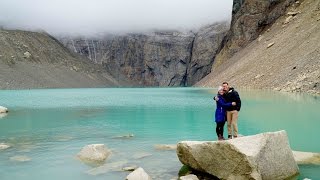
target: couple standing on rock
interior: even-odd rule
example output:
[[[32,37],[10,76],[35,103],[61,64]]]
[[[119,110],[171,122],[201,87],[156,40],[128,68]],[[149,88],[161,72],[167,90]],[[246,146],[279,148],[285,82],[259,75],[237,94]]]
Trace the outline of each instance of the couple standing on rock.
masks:
[[[228,139],[237,138],[238,136],[238,128],[237,124],[238,118],[238,112],[240,111],[241,105],[241,101],[240,97],[238,93],[234,88],[230,87],[228,83],[223,81],[222,86],[219,87],[217,96],[213,98],[216,102],[217,105],[215,113],[216,131],[218,138],[218,140],[224,140],[223,132],[224,130],[225,121],[227,121],[228,131]],[[233,132],[232,134],[232,130],[233,128]]]

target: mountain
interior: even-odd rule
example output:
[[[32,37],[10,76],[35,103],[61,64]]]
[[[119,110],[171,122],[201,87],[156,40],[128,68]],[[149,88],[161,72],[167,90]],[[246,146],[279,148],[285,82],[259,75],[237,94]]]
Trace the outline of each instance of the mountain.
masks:
[[[239,88],[268,89],[290,92],[304,92],[320,94],[320,0],[307,0],[294,2],[282,0],[274,1],[246,0],[240,3],[237,10],[233,15],[231,29],[223,42],[223,46],[217,56],[213,65],[212,72],[195,85],[202,87],[216,87],[224,81],[228,81],[232,85]],[[252,9],[258,8],[263,11],[258,12]],[[267,15],[261,15],[261,12],[267,12]],[[273,23],[268,24],[269,20]],[[282,14],[282,16],[276,17]]]
[[[42,33],[14,30],[6,30],[0,29],[0,89],[17,89],[40,88],[69,88],[92,87],[128,86],[132,84],[124,80],[114,78],[103,68],[89,62],[79,55],[72,53],[54,38],[46,33]]]
[[[210,73],[214,57],[229,27],[229,23],[223,22],[201,28],[197,33],[189,32],[167,31],[160,31],[148,33],[117,35],[108,35],[104,37],[94,38],[58,38],[69,50],[85,56],[95,63],[100,65],[112,73],[113,76],[124,75],[130,81],[138,82],[140,86],[191,86]]]

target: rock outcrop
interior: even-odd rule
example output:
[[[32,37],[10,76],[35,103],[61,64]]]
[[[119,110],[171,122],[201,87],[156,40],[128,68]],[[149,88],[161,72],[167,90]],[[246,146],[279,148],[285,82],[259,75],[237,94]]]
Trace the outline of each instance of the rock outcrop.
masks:
[[[151,180],[151,177],[145,172],[143,168],[140,167],[134,171],[127,176],[126,179],[127,180]]]
[[[235,139],[224,141],[209,142],[187,141],[178,143],[177,152],[179,159],[182,163],[191,167],[196,170],[210,174],[222,179],[284,179],[296,175],[299,171],[298,167],[296,163],[289,145],[287,135],[285,131],[278,131],[280,132],[266,133],[251,136],[247,136]]]
[[[78,158],[84,162],[95,163],[101,163],[105,161],[109,156],[111,153],[111,151],[107,149],[105,145],[103,144],[90,144],[92,145],[88,145],[82,148],[80,152],[77,155]]]
[[[278,18],[286,13],[286,9],[296,0],[234,0],[233,7],[233,13],[231,25],[230,29],[227,34],[221,46],[221,50],[217,56],[215,60],[215,65],[220,65],[224,61],[228,59],[232,56],[237,52],[249,44],[249,43],[258,38],[261,32],[265,31],[267,27],[273,24]]]
[[[71,50],[82,55],[86,56],[95,63],[100,64],[110,72],[115,77],[123,76],[132,81],[137,82],[142,86],[181,86],[192,85],[208,74],[210,73],[214,57],[226,32],[229,27],[228,23],[224,22],[217,24],[211,25],[200,29],[197,33],[172,31],[160,31],[151,33],[118,35],[108,35],[104,37],[91,39],[85,38],[72,39],[68,38],[61,38],[60,41]]]

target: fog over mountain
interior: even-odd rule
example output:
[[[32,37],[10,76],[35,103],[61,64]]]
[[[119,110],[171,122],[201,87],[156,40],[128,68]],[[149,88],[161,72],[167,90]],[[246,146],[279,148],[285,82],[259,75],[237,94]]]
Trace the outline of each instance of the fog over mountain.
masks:
[[[106,33],[115,33],[142,32],[152,30],[195,30],[202,26],[216,22],[223,21],[231,21],[232,0],[0,0],[0,26],[11,29],[36,30],[43,30],[55,35],[94,35]]]

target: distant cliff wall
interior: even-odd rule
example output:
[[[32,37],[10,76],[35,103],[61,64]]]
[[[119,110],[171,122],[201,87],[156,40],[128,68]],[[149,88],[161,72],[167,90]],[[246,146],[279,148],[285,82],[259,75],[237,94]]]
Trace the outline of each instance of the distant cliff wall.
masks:
[[[190,32],[186,33],[174,31],[163,31],[141,34],[128,34],[119,36],[111,35],[99,38],[60,38],[61,42],[72,51],[78,53],[87,57],[95,63],[100,64],[110,72],[115,77],[123,75],[129,80],[137,82],[142,86],[191,86],[210,73],[214,58],[222,40],[229,28],[229,24],[225,22],[208,26],[202,28],[196,33]]]

